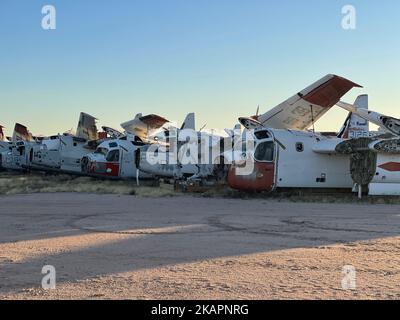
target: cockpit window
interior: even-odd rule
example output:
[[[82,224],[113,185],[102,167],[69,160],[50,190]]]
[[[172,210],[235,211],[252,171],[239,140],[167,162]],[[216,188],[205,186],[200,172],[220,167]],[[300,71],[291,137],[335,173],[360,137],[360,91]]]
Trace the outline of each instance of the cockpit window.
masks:
[[[266,130],[260,130],[262,131],[257,131],[253,134],[259,139],[260,139],[260,140],[269,138],[270,136],[269,132]]]
[[[274,155],[274,142],[272,141],[267,141],[259,144],[257,146],[254,154],[255,160],[265,162],[273,161]]]
[[[98,154],[107,155],[108,151],[108,149],[106,148],[99,147],[99,149],[98,147],[94,153]]]
[[[119,150],[117,149],[118,150],[113,150],[109,152],[106,158],[107,161],[112,162],[119,162]]]

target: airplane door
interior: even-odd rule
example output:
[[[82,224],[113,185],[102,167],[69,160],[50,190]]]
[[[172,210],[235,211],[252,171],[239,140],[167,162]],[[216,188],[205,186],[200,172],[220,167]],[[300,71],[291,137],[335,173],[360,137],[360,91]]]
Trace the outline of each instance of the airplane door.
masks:
[[[133,156],[131,151],[128,151],[124,149],[121,154],[120,162],[121,172],[121,176],[124,177],[131,177],[134,175],[133,164],[132,166],[133,160]]]
[[[228,182],[229,186],[235,189],[240,190],[261,192],[262,191],[272,191],[275,186],[275,143],[272,141],[265,141],[257,144],[254,154],[254,166],[253,170],[250,174],[244,175],[237,174],[238,168],[234,165],[231,166],[228,173]]]

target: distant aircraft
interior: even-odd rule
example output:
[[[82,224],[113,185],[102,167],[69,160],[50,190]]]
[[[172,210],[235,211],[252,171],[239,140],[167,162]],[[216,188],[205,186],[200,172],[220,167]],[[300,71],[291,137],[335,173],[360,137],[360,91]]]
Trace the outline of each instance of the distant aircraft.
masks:
[[[144,116],[139,113],[133,120],[122,123],[121,127],[125,129],[124,135],[115,130],[107,130],[114,135],[114,139],[106,141],[99,145],[95,152],[85,155],[82,159],[82,171],[89,174],[119,178],[134,178],[141,179],[159,177],[174,177],[178,175],[178,172],[192,176],[199,172],[199,167],[192,165],[187,165],[181,166],[177,164],[171,165],[167,163],[162,163],[150,165],[147,161],[142,161],[141,154],[146,160],[145,156],[149,146],[154,145],[162,152],[161,149],[168,155],[169,143],[173,129],[176,131],[195,128],[195,118],[193,113],[189,113],[186,117],[180,129],[171,127],[168,120],[158,115],[152,114]]]
[[[61,135],[59,134],[48,137],[34,137],[25,126],[18,123],[15,125],[14,132],[12,137],[10,150],[6,151],[2,153],[2,166],[7,169],[22,170],[28,170],[32,169],[41,170],[51,170],[67,172],[79,172],[81,167],[80,162],[81,157],[90,151],[91,145],[97,141],[98,135],[96,124],[96,119],[90,115],[82,112],[80,115],[76,135],[66,134]]]
[[[170,179],[176,181],[181,180],[195,182],[204,182],[208,179],[216,176],[216,165],[212,158],[215,153],[214,148],[218,151],[216,159],[219,155],[220,146],[223,142],[225,138],[219,135],[206,133],[201,131],[196,131],[195,120],[195,113],[189,113],[184,120],[179,128],[171,127],[160,132],[150,139],[154,141],[151,146],[146,146],[137,151],[136,159],[138,168],[142,171],[149,173],[158,178]]]

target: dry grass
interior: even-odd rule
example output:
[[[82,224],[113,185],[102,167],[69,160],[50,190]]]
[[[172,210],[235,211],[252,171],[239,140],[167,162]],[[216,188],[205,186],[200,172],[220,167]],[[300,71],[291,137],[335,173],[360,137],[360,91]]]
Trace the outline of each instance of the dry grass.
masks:
[[[63,174],[53,174],[34,172],[25,174],[13,172],[0,172],[0,194],[7,195],[17,194],[38,193],[72,192],[83,193],[109,194],[132,195],[143,197],[157,197],[180,196],[185,193],[182,191],[175,191],[172,185],[162,183],[158,186],[151,186],[152,182],[141,182],[142,185],[138,187],[134,180],[114,180],[85,177]],[[303,190],[294,190],[290,192],[259,193],[243,192],[232,189],[224,185],[189,193],[195,196],[210,198],[234,198],[247,200],[254,199],[266,199],[274,201],[317,203],[341,203],[400,204],[400,196],[365,196],[360,201],[354,193],[324,193],[306,192]]]
[[[173,196],[175,193],[173,189],[165,185],[157,186],[153,187],[149,186],[136,186],[136,182],[131,180],[113,180],[84,177],[62,174],[50,174],[36,173],[21,174],[9,172],[4,172],[0,174],[0,194],[7,195],[17,194],[38,193],[72,192],[83,193],[111,194],[132,195],[136,195],[144,197],[154,197]]]

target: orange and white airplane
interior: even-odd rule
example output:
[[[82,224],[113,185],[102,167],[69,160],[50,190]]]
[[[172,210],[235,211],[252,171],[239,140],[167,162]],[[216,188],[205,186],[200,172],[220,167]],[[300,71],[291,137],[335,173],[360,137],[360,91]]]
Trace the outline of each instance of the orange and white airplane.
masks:
[[[334,75],[327,75],[313,84],[264,114],[257,116],[239,118],[240,123],[248,130],[252,130],[255,144],[254,151],[250,153],[245,161],[236,161],[229,167],[228,178],[228,184],[233,188],[241,190],[262,191],[270,191],[287,188],[301,188],[352,189],[354,184],[350,173],[350,156],[331,151],[334,147],[357,132],[358,136],[369,136],[368,124],[364,121],[357,121],[358,116],[353,113],[347,118],[344,126],[337,135],[318,133],[308,129],[329,110],[338,103],[343,96],[353,88],[361,88],[358,84],[344,78]],[[254,170],[249,174],[243,175],[238,173],[247,160],[254,163]],[[368,101],[360,96],[355,103],[355,108],[359,107],[368,108]]]

